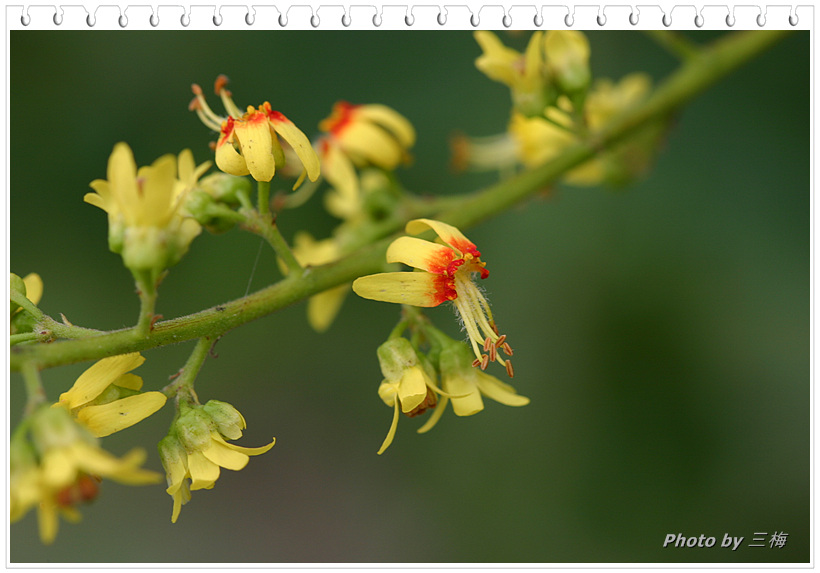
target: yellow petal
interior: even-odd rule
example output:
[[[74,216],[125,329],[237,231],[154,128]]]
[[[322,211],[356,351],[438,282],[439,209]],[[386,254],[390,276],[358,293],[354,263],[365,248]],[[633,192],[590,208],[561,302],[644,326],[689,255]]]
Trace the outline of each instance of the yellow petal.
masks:
[[[122,375],[140,366],[146,360],[138,352],[101,359],[80,375],[70,390],[62,394],[59,401],[64,404],[70,409],[76,408],[96,398],[112,383]]]
[[[95,437],[103,437],[134,425],[159,410],[166,403],[166,396],[160,392],[147,392],[115,400],[107,404],[87,406],[78,412],[77,419],[90,430]]]
[[[138,391],[143,387],[143,381],[141,377],[131,373],[126,373],[116,379],[113,383],[114,384],[122,388]]]
[[[40,504],[38,508],[38,515],[39,533],[42,543],[47,544],[51,544],[56,537],[58,526],[58,513],[56,503],[50,497],[46,497]]]
[[[260,455],[270,450],[275,444],[275,438],[268,444],[264,446],[252,448],[253,447],[244,447],[229,443],[225,441],[217,434],[212,434],[212,439],[221,443],[232,450],[247,455]]]
[[[400,262],[409,266],[437,274],[446,274],[449,264],[459,257],[451,248],[413,237],[404,236],[397,239],[389,245],[386,255],[386,259],[388,263]]]
[[[266,116],[260,112],[252,113],[245,121],[236,121],[234,128],[234,133],[251,176],[258,181],[269,181],[273,178],[275,171],[275,159],[273,153],[272,137]]]
[[[26,298],[36,305],[41,300],[44,288],[42,278],[36,273],[31,273],[22,278],[26,288]]]
[[[483,54],[476,59],[475,64],[477,68],[491,79],[501,82],[511,87],[515,84],[517,77],[515,66],[522,56],[516,50],[506,47],[494,33],[482,30],[474,32],[474,37],[482,49]]]
[[[217,145],[215,156],[216,165],[221,170],[226,173],[237,176],[244,176],[250,174],[245,160],[243,156],[237,152],[230,140],[227,140]]]
[[[351,123],[337,136],[337,140],[346,153],[351,156],[354,162],[359,164],[366,162],[390,170],[395,169],[403,159],[404,153],[398,142],[383,129],[373,124],[362,122]]]
[[[191,498],[190,490],[187,483],[177,491],[172,494],[173,500],[172,523],[176,523],[181,510],[182,505],[186,504]]]
[[[212,440],[210,444],[202,453],[206,458],[217,465],[234,471],[238,471],[244,468],[247,464],[249,460],[249,456],[236,451],[217,441]]]
[[[452,282],[448,277],[422,272],[393,272],[366,276],[356,279],[351,288],[361,297],[373,300],[423,307],[434,307],[446,301],[456,299],[456,293]]]
[[[316,181],[320,173],[320,163],[319,158],[306,135],[281,113],[274,111],[269,111],[268,116],[274,130],[293,148],[303,165],[307,173],[308,178],[312,181]]]
[[[403,116],[391,108],[387,106],[379,104],[366,104],[358,107],[355,112],[357,118],[365,119],[377,124],[388,130],[399,142],[404,148],[408,148],[414,145],[416,137],[415,131],[411,123]]]
[[[220,469],[218,465],[207,459],[201,451],[194,451],[188,455],[188,466],[192,481],[190,490],[209,489],[214,485],[220,474]]]
[[[502,382],[493,376],[480,371],[475,371],[475,380],[480,391],[491,399],[508,406],[523,406],[529,404],[530,400],[526,397],[516,393],[513,387]]]
[[[391,445],[395,435],[397,427],[399,415],[399,406],[397,401],[394,407],[394,413],[392,422],[388,433],[380,448],[376,454],[380,455]]]
[[[446,377],[444,381],[445,390],[456,397],[452,397],[453,409],[457,416],[470,416],[484,409],[483,401],[478,388],[471,380],[464,376],[455,375]]]
[[[416,219],[408,222],[405,228],[406,232],[411,235],[417,235],[427,230],[428,228],[433,230],[443,241],[458,251],[463,254],[469,253],[474,255],[478,252],[475,244],[473,243],[462,234],[460,230],[453,226],[442,222],[430,219]]]
[[[398,395],[402,411],[406,413],[410,412],[419,406],[425,399],[427,395],[427,391],[426,376],[420,366],[416,365],[405,370],[399,383],[398,390]]]
[[[350,288],[350,284],[344,284],[311,297],[307,304],[307,315],[310,326],[316,331],[320,333],[325,332],[330,326],[339,312]]]

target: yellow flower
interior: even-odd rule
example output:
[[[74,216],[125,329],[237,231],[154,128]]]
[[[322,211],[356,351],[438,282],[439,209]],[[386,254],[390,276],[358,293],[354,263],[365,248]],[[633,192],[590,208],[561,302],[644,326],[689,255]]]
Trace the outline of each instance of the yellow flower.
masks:
[[[334,238],[330,238],[316,241],[308,232],[303,231],[295,233],[292,252],[299,263],[302,267],[324,265],[340,259],[342,255],[339,242]],[[310,297],[307,304],[307,315],[310,326],[318,332],[325,332],[331,325],[340,310],[351,284],[347,283],[332,288]],[[283,272],[287,272],[287,268],[282,261],[278,261]]]
[[[319,139],[318,146],[323,175],[334,188],[327,201],[330,212],[342,218],[348,218],[359,212],[361,207],[360,184],[356,169],[368,166],[374,166],[387,170],[394,170],[400,163],[409,161],[409,149],[415,144],[416,134],[411,123],[403,116],[388,106],[377,104],[355,105],[341,100],[335,104],[329,117],[320,122],[319,127],[326,135]]]
[[[96,437],[103,437],[131,426],[146,418],[160,409],[166,403],[166,396],[160,392],[153,391],[141,393],[143,381],[140,377],[129,372],[142,364],[146,360],[138,352],[102,359],[81,374],[71,389],[61,395],[58,404],[64,407]]]
[[[408,222],[405,231],[413,236],[431,228],[445,244],[439,244],[412,237],[399,237],[388,247],[386,258],[388,263],[400,262],[425,272],[397,272],[377,274],[358,278],[353,282],[353,291],[363,298],[422,307],[433,307],[447,301],[452,301],[466,330],[476,358],[474,365],[485,369],[490,361],[497,361],[506,368],[509,375],[514,375],[510,359],[503,359],[498,352],[499,348],[511,355],[511,350],[504,335],[500,335],[493,319],[489,304],[481,291],[472,280],[477,272],[482,279],[490,275],[475,245],[453,226],[431,219],[418,219]]]
[[[432,377],[420,362],[416,353],[406,338],[395,338],[389,340],[380,346],[377,351],[382,372],[385,378],[379,387],[378,394],[385,404],[394,409],[394,414],[389,432],[377,453],[382,454],[393,441],[396,431],[400,412],[410,417],[417,416],[435,405],[437,401],[436,393],[442,393],[434,384]]]
[[[544,42],[545,58],[547,67],[564,93],[572,94],[584,90],[589,84],[591,76],[589,66],[590,48],[586,36],[581,32],[574,30],[551,30],[546,34]]]
[[[442,379],[443,395],[429,421],[417,431],[421,433],[427,432],[437,423],[446,408],[448,401],[452,402],[454,413],[459,416],[471,416],[484,409],[482,395],[508,406],[523,406],[529,403],[530,399],[516,393],[513,387],[482,371],[471,367],[471,354],[464,346],[455,342],[444,347],[439,355],[439,368]]]
[[[475,31],[474,37],[484,52],[475,62],[476,67],[489,78],[507,85],[511,91],[514,106],[523,113],[530,115],[540,113],[550,98],[548,77],[546,73],[543,46],[544,34],[540,30],[533,33],[524,54],[505,46],[494,33],[487,31]]]
[[[193,189],[197,178],[208,168],[209,162],[194,168],[193,156],[189,150],[182,151],[178,159],[172,155],[162,156],[150,166],[137,168],[131,149],[124,143],[117,143],[109,159],[107,180],[95,180],[90,185],[96,193],[87,193],[83,200],[106,211],[109,219],[109,246],[112,251],[122,255],[125,266],[134,271],[151,271],[158,273],[176,263],[185,254],[191,242],[201,231],[200,224],[183,211],[186,196]]]
[[[586,122],[592,131],[600,129],[613,118],[629,108],[639,103],[648,96],[651,89],[651,80],[649,76],[643,73],[633,73],[623,77],[617,84],[606,78],[597,80],[587,97],[585,108]]]
[[[225,87],[228,81],[226,76],[220,74],[215,83],[215,91],[220,97],[229,116],[223,118],[214,113],[208,105],[198,84],[192,86],[195,98],[189,107],[197,112],[200,119],[206,126],[220,134],[216,146],[216,164],[224,172],[239,176],[250,174],[255,180],[269,182],[274,176],[276,169],[284,166],[285,158],[278,137],[282,137],[293,149],[304,167],[304,172],[311,181],[316,181],[320,172],[319,159],[305,134],[280,112],[273,110],[267,101],[256,108],[248,106],[244,114],[232,100],[231,94]]]
[[[175,421],[170,433],[160,441],[159,450],[162,462],[166,471],[167,491],[173,500],[172,523],[176,522],[182,506],[190,500],[192,490],[213,488],[222,468],[238,471],[246,467],[250,456],[263,454],[273,447],[275,438],[267,445],[256,448],[242,447],[228,443],[226,439],[238,439],[246,427],[246,422],[240,413],[227,403],[212,400],[203,406],[184,405],[179,418]]]
[[[11,475],[15,476],[11,485],[12,521],[20,519],[33,505],[37,505],[41,540],[45,543],[51,543],[57,534],[59,514],[71,521],[77,521],[80,516],[75,506],[97,496],[96,482],[106,478],[128,485],[142,485],[160,482],[160,474],[140,468],[145,459],[145,451],[134,450],[119,459],[98,447],[98,440],[72,418],[66,409],[45,406],[35,411],[26,423],[25,431],[15,435],[15,455],[11,456]],[[26,433],[30,432],[30,445]]]

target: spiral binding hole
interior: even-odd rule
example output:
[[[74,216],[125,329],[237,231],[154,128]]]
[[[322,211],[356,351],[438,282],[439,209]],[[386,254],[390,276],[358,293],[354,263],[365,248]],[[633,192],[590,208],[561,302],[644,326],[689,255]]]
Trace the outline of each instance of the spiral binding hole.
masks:
[[[61,25],[63,20],[62,15],[56,12],[55,13],[52,19],[54,24],[57,26]]]
[[[31,18],[29,14],[24,12],[21,16],[21,24],[24,26],[29,26],[31,22]]]
[[[223,21],[221,14],[215,14],[212,19],[213,23],[215,27],[221,26],[221,25]]]
[[[279,17],[278,18],[278,22],[281,27],[286,27],[288,21],[286,16],[284,13],[280,13]]]
[[[319,27],[320,23],[320,19],[318,15],[319,14],[313,14],[311,17],[310,22],[312,27],[317,28]]]
[[[93,27],[96,23],[96,19],[89,13],[86,18],[86,22],[89,27]]]
[[[567,14],[564,18],[564,22],[567,27],[572,27],[574,23],[574,18],[571,14]]]
[[[405,16],[404,20],[406,25],[409,27],[413,26],[413,25],[415,21],[415,17],[411,14]]]
[[[190,24],[190,17],[189,15],[184,13],[180,18],[180,22],[183,27],[188,27]]]
[[[756,21],[759,27],[764,27],[766,24],[766,19],[765,15],[762,13],[757,16]]]
[[[536,14],[533,19],[533,22],[535,26],[540,27],[542,26],[544,21],[542,15],[540,14]]]
[[[440,11],[437,17],[437,21],[439,25],[443,26],[445,25],[447,21],[447,17],[445,13]]]
[[[470,22],[473,27],[478,27],[480,23],[480,21],[479,17],[477,13],[473,13],[470,18]]]
[[[797,26],[799,22],[799,19],[796,14],[791,14],[788,19],[790,25],[793,26]]]
[[[502,19],[502,23],[504,27],[508,28],[511,27],[512,23],[512,19],[510,15],[505,13]]]
[[[253,14],[249,11],[250,12],[247,12],[244,19],[246,24],[246,25],[251,26],[254,24],[255,20],[255,15]]]
[[[153,27],[157,27],[159,24],[159,19],[157,14],[153,12],[149,18],[149,24]]]
[[[629,16],[629,20],[630,24],[634,26],[638,24],[639,20],[639,15],[635,12],[631,12]]]
[[[596,19],[598,25],[602,27],[605,26],[607,19],[605,15],[603,14],[599,14]]]
[[[381,14],[377,13],[372,17],[372,22],[375,27],[380,27],[382,23],[382,19]]]
[[[122,13],[118,19],[118,23],[121,28],[126,28],[128,24],[128,18],[123,14]]]
[[[351,19],[349,14],[345,13],[346,14],[343,14],[341,22],[344,27],[349,27],[351,24]]]
[[[694,20],[695,25],[699,28],[703,27],[704,23],[704,18],[701,13],[697,13]]]
[[[666,13],[665,13],[662,18],[662,22],[665,27],[670,27],[672,23],[671,15]]]
[[[726,18],[725,21],[727,26],[732,27],[734,26],[735,22],[735,21],[734,17],[732,13],[729,13]]]

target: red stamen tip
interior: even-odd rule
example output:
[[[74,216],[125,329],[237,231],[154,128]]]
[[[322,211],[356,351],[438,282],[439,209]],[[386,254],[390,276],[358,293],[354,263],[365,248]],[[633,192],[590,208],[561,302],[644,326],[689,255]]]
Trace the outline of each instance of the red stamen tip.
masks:
[[[514,377],[514,372],[512,364],[510,360],[506,360],[505,366],[509,377],[511,378]]]
[[[190,111],[194,111],[198,109],[201,109],[201,105],[200,101],[198,97],[194,97],[191,101],[188,106],[188,110]]]
[[[195,95],[202,95],[202,89],[198,84],[194,83],[190,86],[192,91]]]
[[[216,94],[219,95],[222,90],[224,90],[229,81],[228,77],[224,74],[220,74],[215,81],[214,88]]]

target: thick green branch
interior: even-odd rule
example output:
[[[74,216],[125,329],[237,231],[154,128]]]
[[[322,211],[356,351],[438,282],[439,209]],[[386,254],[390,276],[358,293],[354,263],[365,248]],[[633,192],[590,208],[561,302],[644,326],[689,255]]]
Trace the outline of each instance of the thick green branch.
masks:
[[[464,228],[489,218],[530,197],[559,179],[563,174],[593,157],[600,151],[651,122],[667,117],[722,78],[770,47],[790,32],[765,30],[733,33],[691,57],[657,89],[647,101],[619,117],[588,141],[570,147],[553,161],[453,203],[448,199],[448,208],[435,214],[436,218]],[[242,298],[190,315],[157,323],[149,333],[143,334],[132,328],[81,339],[44,344],[25,344],[12,347],[10,353],[11,370],[19,370],[26,362],[41,368],[90,360],[127,352],[139,351],[205,336],[215,336],[335,286],[349,282],[360,276],[380,271],[384,264],[384,253],[391,238],[385,238],[338,262],[293,274],[278,283]],[[397,231],[397,221],[389,221],[384,230]],[[408,218],[419,213],[407,213]]]

